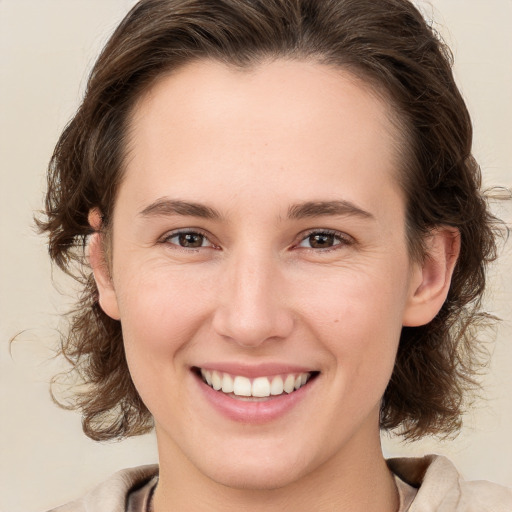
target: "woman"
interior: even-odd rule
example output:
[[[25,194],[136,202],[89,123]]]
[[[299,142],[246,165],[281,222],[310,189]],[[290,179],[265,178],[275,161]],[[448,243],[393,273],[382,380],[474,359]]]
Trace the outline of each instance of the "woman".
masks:
[[[142,0],[132,9],[113,35],[93,69],[83,104],[57,144],[51,165],[45,217],[39,226],[50,235],[50,255],[68,273],[85,252],[92,271],[62,349],[87,386],[77,397],[87,436],[100,440],[137,435],[156,428],[160,466],[131,469],[112,478],[87,497],[58,510],[118,510],[162,512],[168,510],[342,510],[358,511],[455,510],[511,510],[511,492],[489,483],[464,483],[446,458],[384,461],[380,445],[380,430],[396,429],[409,439],[458,431],[465,393],[473,388],[478,351],[474,326],[486,320],[479,307],[487,264],[494,259],[497,224],[481,196],[479,169],[471,154],[471,122],[452,76],[449,55],[413,5],[404,0],[363,1],[263,0]]]

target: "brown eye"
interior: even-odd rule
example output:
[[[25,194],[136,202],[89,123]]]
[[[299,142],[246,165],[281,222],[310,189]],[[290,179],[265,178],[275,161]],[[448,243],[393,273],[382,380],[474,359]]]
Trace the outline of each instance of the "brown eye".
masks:
[[[200,233],[191,231],[189,232],[181,232],[173,234],[165,238],[164,242],[184,248],[191,249],[195,249],[203,247],[212,247],[211,243],[206,236]]]
[[[342,233],[325,231],[319,231],[315,232],[312,232],[308,235],[299,243],[299,247],[302,247],[312,249],[327,249],[341,247],[351,244],[351,239],[343,234]]]
[[[202,247],[204,242],[205,237],[198,233],[180,233],[178,236],[178,242],[181,247],[193,248]]]
[[[334,235],[327,233],[318,233],[309,235],[308,240],[310,247],[315,248],[320,248],[318,249],[332,247],[335,243],[336,238]]]

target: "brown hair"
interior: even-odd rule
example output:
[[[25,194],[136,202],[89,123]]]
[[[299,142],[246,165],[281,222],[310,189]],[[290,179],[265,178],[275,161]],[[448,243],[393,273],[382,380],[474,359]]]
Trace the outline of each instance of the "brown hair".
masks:
[[[487,319],[480,306],[485,284],[485,266],[495,258],[496,222],[480,192],[480,169],[471,154],[472,130],[468,111],[453,79],[451,54],[408,0],[142,0],[132,9],[113,34],[93,68],[82,105],[60,137],[50,163],[45,218],[38,221],[40,229],[49,233],[49,252],[54,261],[83,284],[83,290],[60,348],[86,387],[76,394],[74,406],[82,410],[84,431],[89,437],[100,440],[141,434],[152,428],[152,419],[132,383],[125,358],[120,323],[107,316],[99,306],[96,286],[83,256],[90,229],[87,212],[96,206],[103,213],[103,230],[108,230],[121,174],[128,119],[135,102],[157,77],[195,59],[214,59],[239,67],[253,66],[264,59],[283,58],[308,59],[349,70],[390,101],[404,136],[401,181],[407,200],[407,232],[411,256],[422,258],[424,237],[435,225],[451,225],[460,231],[462,246],[448,298],[436,318],[423,327],[403,328],[394,371],[382,401],[381,426],[386,429],[398,428],[408,439],[430,434],[448,434],[459,430],[466,392],[474,387],[480,344],[477,340],[475,327]]]

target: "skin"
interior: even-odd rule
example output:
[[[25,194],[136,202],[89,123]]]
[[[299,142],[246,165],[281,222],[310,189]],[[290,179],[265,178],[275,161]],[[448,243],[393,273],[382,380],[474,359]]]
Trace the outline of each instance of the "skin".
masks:
[[[139,101],[132,115],[125,176],[121,184],[113,215],[112,260],[106,265],[99,233],[91,240],[90,257],[105,312],[122,323],[126,354],[134,384],[155,419],[161,471],[154,502],[155,511],[189,510],[192,495],[196,510],[306,510],[395,511],[398,507],[396,488],[381,453],[379,433],[379,405],[392,371],[402,325],[422,325],[433,318],[445,300],[458,250],[458,239],[449,228],[438,228],[427,242],[429,256],[423,264],[411,261],[406,246],[404,200],[397,176],[399,135],[389,119],[389,106],[347,72],[311,62],[277,60],[242,72],[212,61],[195,62],[159,80]],[[198,380],[190,368],[217,362],[231,362],[249,365],[277,362],[296,365],[320,372],[303,399],[286,414],[258,425],[233,421],[216,411],[198,390]],[[353,209],[333,212],[314,210],[311,215],[289,216],[292,205],[344,200]],[[219,217],[207,218],[187,209],[175,212],[168,201],[193,202],[216,211]],[[199,233],[200,247],[183,247],[176,230]],[[324,246],[318,248],[310,234],[327,232]],[[90,223],[99,228],[99,211],[91,210]]]

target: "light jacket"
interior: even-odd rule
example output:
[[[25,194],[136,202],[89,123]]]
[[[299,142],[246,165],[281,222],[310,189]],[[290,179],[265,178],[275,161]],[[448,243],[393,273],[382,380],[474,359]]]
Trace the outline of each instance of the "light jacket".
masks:
[[[431,455],[421,458],[400,458],[388,460],[388,467],[404,482],[418,490],[407,512],[512,512],[512,490],[486,481],[465,481],[448,459],[442,456]],[[143,505],[146,501],[150,490],[156,482],[158,473],[158,465],[151,465],[121,470],[82,498],[48,512],[127,512],[128,496],[138,496],[131,500],[130,512],[143,512]],[[133,491],[139,489],[138,493]]]

